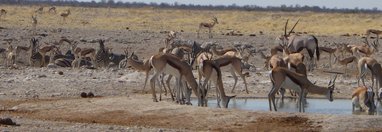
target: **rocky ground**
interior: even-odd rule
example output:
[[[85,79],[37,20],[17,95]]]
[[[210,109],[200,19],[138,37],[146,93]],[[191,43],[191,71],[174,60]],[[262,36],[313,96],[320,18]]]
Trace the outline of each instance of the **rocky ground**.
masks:
[[[257,111],[248,111],[233,109],[201,108],[190,106],[179,105],[169,100],[167,95],[163,101],[156,103],[152,102],[149,86],[142,94],[144,74],[130,69],[123,69],[113,68],[92,70],[88,69],[54,68],[48,68],[26,67],[26,53],[22,53],[18,58],[18,65],[16,69],[10,69],[2,66],[0,72],[0,94],[1,118],[9,117],[20,126],[10,126],[6,125],[0,126],[2,130],[9,131],[87,131],[91,130],[98,131],[184,131],[271,131],[350,131],[368,131],[381,130],[382,117],[377,116],[355,115],[332,115],[292,113]],[[99,45],[93,41],[99,39],[106,39],[106,47],[112,47],[115,53],[123,53],[124,47],[131,47],[140,58],[147,58],[157,52],[159,47],[163,47],[164,34],[158,32],[118,30],[119,31],[95,30],[63,29],[41,29],[38,31],[40,43],[58,41],[60,37],[67,37],[74,40],[80,41],[80,47],[90,46],[95,48]],[[243,71],[249,73],[247,80],[250,93],[246,95],[242,79],[239,80],[235,93],[230,92],[234,82],[227,69],[223,69],[223,80],[227,95],[236,95],[240,97],[266,97],[271,87],[268,75],[269,71],[263,68],[263,60],[258,53],[249,61],[257,68]],[[207,34],[198,40],[195,33],[181,33],[180,38],[188,40],[195,40],[201,43],[208,42],[217,42],[224,47],[229,47],[235,44],[251,44],[258,50],[266,50],[265,53],[269,53],[269,48],[275,45],[275,35],[270,34],[253,36],[226,36],[215,34],[214,39],[207,39]],[[356,85],[356,65],[350,63],[347,75],[341,75],[337,80],[334,98],[350,98],[352,90]],[[317,70],[308,74],[308,78],[313,81],[317,81],[318,85],[326,86],[332,75],[321,71],[344,71],[343,66],[335,64],[331,70],[328,64],[329,55],[323,52]],[[13,45],[28,45],[31,37],[29,30],[13,28],[0,30],[0,39],[14,39]],[[354,44],[361,43],[362,39],[358,36],[343,37],[337,36],[318,36],[319,45],[331,45],[335,42],[345,42]],[[80,98],[80,92],[91,92],[95,94],[96,98]],[[309,97],[325,97],[320,95],[309,95]],[[60,50],[67,50],[64,45]],[[379,52],[374,56],[380,56]],[[63,75],[57,73],[61,71]]]

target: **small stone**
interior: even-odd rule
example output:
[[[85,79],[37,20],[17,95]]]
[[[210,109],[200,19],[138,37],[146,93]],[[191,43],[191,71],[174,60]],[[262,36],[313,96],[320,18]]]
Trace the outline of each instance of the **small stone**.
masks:
[[[61,71],[58,72],[59,75],[63,75],[63,72]]]
[[[89,98],[94,97],[94,94],[91,92],[89,92],[87,95],[87,97],[91,97]]]
[[[83,92],[81,94],[82,99],[83,98],[87,98],[87,93]]]

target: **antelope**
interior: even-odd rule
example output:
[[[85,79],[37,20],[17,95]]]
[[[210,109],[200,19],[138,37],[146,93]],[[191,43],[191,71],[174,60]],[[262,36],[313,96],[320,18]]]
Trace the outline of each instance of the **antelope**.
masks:
[[[237,83],[237,79],[238,79],[236,75],[237,73],[243,80],[245,85],[246,93],[249,94],[249,92],[247,86],[247,82],[246,82],[244,74],[242,73],[241,60],[241,59],[235,56],[234,56],[224,55],[226,56],[222,56],[214,60],[215,62],[219,67],[219,68],[230,65],[231,67],[230,71],[235,81],[234,85],[231,91],[233,94]]]
[[[299,112],[303,111],[304,113],[304,103],[303,103],[305,92],[309,92],[309,93],[325,95],[330,100],[328,101],[333,101],[333,92],[335,85],[335,81],[337,77],[337,73],[333,80],[330,80],[328,87],[326,87],[318,86],[309,81],[305,75],[294,72],[282,67],[278,67],[272,69],[270,76],[271,81],[273,85],[268,95],[269,105],[270,111],[272,111],[272,105],[273,103],[274,110],[277,111],[276,105],[275,102],[275,95],[277,91],[281,88],[292,89],[298,93],[299,97]]]
[[[329,53],[329,66],[332,67],[332,54],[336,59],[336,55],[335,52],[337,52],[337,48],[323,47],[319,47],[319,50],[323,52]]]
[[[216,90],[218,95],[218,98],[220,97],[220,101],[221,99],[223,104],[222,104],[224,108],[228,108],[228,104],[231,98],[236,97],[234,96],[227,96],[224,91],[223,83],[222,79],[222,75],[221,71],[219,67],[219,62],[212,60],[204,60],[199,66],[201,70],[200,70],[202,74],[205,78],[204,83],[202,86],[201,91],[204,100],[203,101],[206,106],[207,102],[207,97],[206,99],[207,93],[206,86],[209,80],[212,80],[217,88]],[[220,103],[219,98],[218,100],[218,106],[220,106],[219,103]]]
[[[377,41],[376,39],[377,43],[379,39],[379,35],[382,34],[382,30],[372,29],[367,29],[366,32],[366,39],[368,39],[369,35],[372,33],[376,35],[377,35]]]
[[[63,22],[66,23],[66,18],[71,14],[70,9],[65,10],[67,11],[61,13],[60,15],[63,19]]]
[[[347,65],[349,64],[357,61],[357,58],[354,56],[350,56],[352,57],[348,57],[343,59],[339,59],[338,62],[340,65],[344,65],[345,66],[345,70],[344,73],[348,73],[346,72],[347,70]],[[336,59],[337,61],[337,58]]]
[[[216,49],[217,46],[215,45],[211,47],[211,51],[214,55],[215,56],[222,56],[226,54],[231,54],[232,56],[232,54],[236,55],[238,52],[238,50],[234,48],[230,48],[221,50],[220,51]]]
[[[77,60],[76,59],[81,60],[85,57],[90,57],[90,58],[94,67],[95,63],[96,56],[96,50],[93,48],[83,48],[77,47],[77,42],[74,43],[72,43],[72,51],[74,52],[75,58],[75,60]],[[81,61],[72,61],[74,62],[72,63],[76,62],[79,64],[72,64],[73,68],[77,65],[78,66],[80,66]]]
[[[263,69],[264,67],[267,71],[269,69],[268,66],[270,66],[270,61],[271,57],[274,57],[272,56],[267,56],[262,52],[260,52],[261,57],[266,60],[264,61],[264,65]]]
[[[53,49],[58,48],[54,45],[49,45],[46,43],[48,45],[42,46],[38,46],[37,51],[41,54],[42,58],[40,65],[41,63],[41,67],[44,66],[45,66],[46,62],[46,57],[45,59],[46,53],[51,52]]]
[[[340,43],[342,44],[337,44],[337,48],[339,52],[341,52],[342,57],[344,57],[344,53],[351,53],[349,54],[353,55],[353,53],[351,49],[353,49],[351,48],[355,46],[356,45],[351,45],[344,43]]]
[[[39,7],[35,12],[35,13],[42,14],[43,12],[44,7]]]
[[[361,79],[363,84],[365,87],[364,77],[365,79],[366,71],[369,70],[371,71],[372,83],[372,87],[374,87],[374,77],[376,80],[376,89],[374,90],[373,91],[377,93],[381,87],[382,81],[382,69],[381,64],[377,62],[374,58],[367,57],[363,57],[358,60],[358,81],[357,81],[359,86],[360,81]],[[379,94],[377,94],[377,99],[379,99],[381,98]]]
[[[146,86],[149,75],[149,73],[152,68],[148,59],[146,60],[140,61],[134,53],[134,52],[130,55],[129,56],[128,51],[126,48],[125,51],[124,51],[127,58],[126,57],[126,62],[132,66],[132,67],[138,71],[143,72],[145,72],[146,78],[145,76],[145,81],[144,86],[142,91],[144,91]]]
[[[352,45],[351,50],[353,54],[356,53],[361,53],[365,54],[366,57],[370,57],[373,53],[378,52],[378,48],[379,46],[376,42],[375,40],[372,44],[369,44],[368,40],[366,38],[364,43],[367,45],[359,45],[353,46]]]
[[[352,93],[352,109],[354,113],[356,107],[359,107],[361,111],[363,110],[369,112],[373,112],[376,108],[374,99],[374,95],[373,88],[364,86],[360,86],[360,87],[355,88]]]
[[[9,43],[7,48],[6,51],[7,52],[6,59],[6,64],[7,68],[9,66],[13,66],[15,63],[15,52],[13,46]]]
[[[54,7],[49,8],[49,11],[47,12],[51,13],[56,14],[56,7],[52,6]]]
[[[289,32],[289,33],[286,32],[289,19],[288,21],[287,19],[284,30],[284,35],[281,36],[277,38],[278,41],[284,45],[287,45],[288,49],[293,53],[299,52],[305,49],[308,51],[310,59],[309,61],[308,69],[309,71],[313,70],[313,65],[316,65],[314,61],[314,54],[316,54],[316,60],[319,61],[320,53],[318,46],[318,41],[316,37],[312,35],[301,35],[303,36],[293,34],[292,36],[291,34],[298,23],[300,21],[298,20]]]
[[[32,26],[33,34],[36,34],[36,27],[38,23],[37,18],[37,16],[33,15],[31,16],[32,20]]]
[[[199,24],[199,29],[197,31],[197,38],[200,38],[199,34],[201,29],[206,28],[208,29],[209,33],[209,38],[212,38],[213,37],[211,32],[213,27],[216,25],[214,24],[219,24],[217,19],[218,18],[214,17],[212,18],[213,22],[209,23],[203,22]]]
[[[165,48],[170,48],[170,46],[171,42],[175,39],[178,33],[174,31],[170,31],[165,39],[165,44],[166,44]]]
[[[7,13],[8,12],[4,9],[1,9],[0,12],[0,19],[1,21],[1,17],[4,16],[4,18]]]
[[[202,97],[199,92],[198,84],[194,78],[191,66],[185,62],[181,61],[180,59],[175,56],[168,54],[159,54],[152,56],[149,61],[154,70],[154,75],[151,77],[150,82],[151,87],[152,91],[153,101],[156,102],[158,101],[156,96],[155,87],[155,83],[159,76],[163,73],[171,75],[179,79],[180,80],[179,82],[184,82],[185,80],[188,84],[192,89],[192,90],[198,98],[198,104],[199,106],[203,106],[202,99],[203,101]],[[190,96],[188,95],[187,94],[188,102]],[[176,84],[180,87],[180,83]]]

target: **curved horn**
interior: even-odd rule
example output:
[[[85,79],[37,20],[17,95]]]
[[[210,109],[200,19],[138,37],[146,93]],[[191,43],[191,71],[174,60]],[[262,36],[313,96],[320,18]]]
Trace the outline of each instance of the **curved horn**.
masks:
[[[288,36],[289,36],[299,22],[300,20],[299,18],[297,21],[290,31],[289,30]]]
[[[287,34],[287,27],[289,19],[287,19],[284,29],[284,36],[288,35]]]

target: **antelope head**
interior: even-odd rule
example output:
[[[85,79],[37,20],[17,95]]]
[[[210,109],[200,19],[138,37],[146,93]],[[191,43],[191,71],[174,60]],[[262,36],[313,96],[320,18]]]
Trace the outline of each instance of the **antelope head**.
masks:
[[[287,34],[287,28],[289,20],[288,18],[285,24],[284,30],[284,34],[280,36],[277,38],[280,42],[279,43],[283,45],[287,45],[289,46],[288,44],[290,35],[293,31],[297,24],[299,23],[300,19],[297,20],[297,21],[289,32]]]
[[[211,19],[217,24],[219,24],[218,20],[216,16],[215,16]]]
[[[330,102],[332,102],[334,100],[333,97],[333,93],[335,86],[335,82],[338,74],[336,74],[333,80],[332,78],[329,82],[328,87],[329,91],[328,91],[327,95],[326,95]]]

